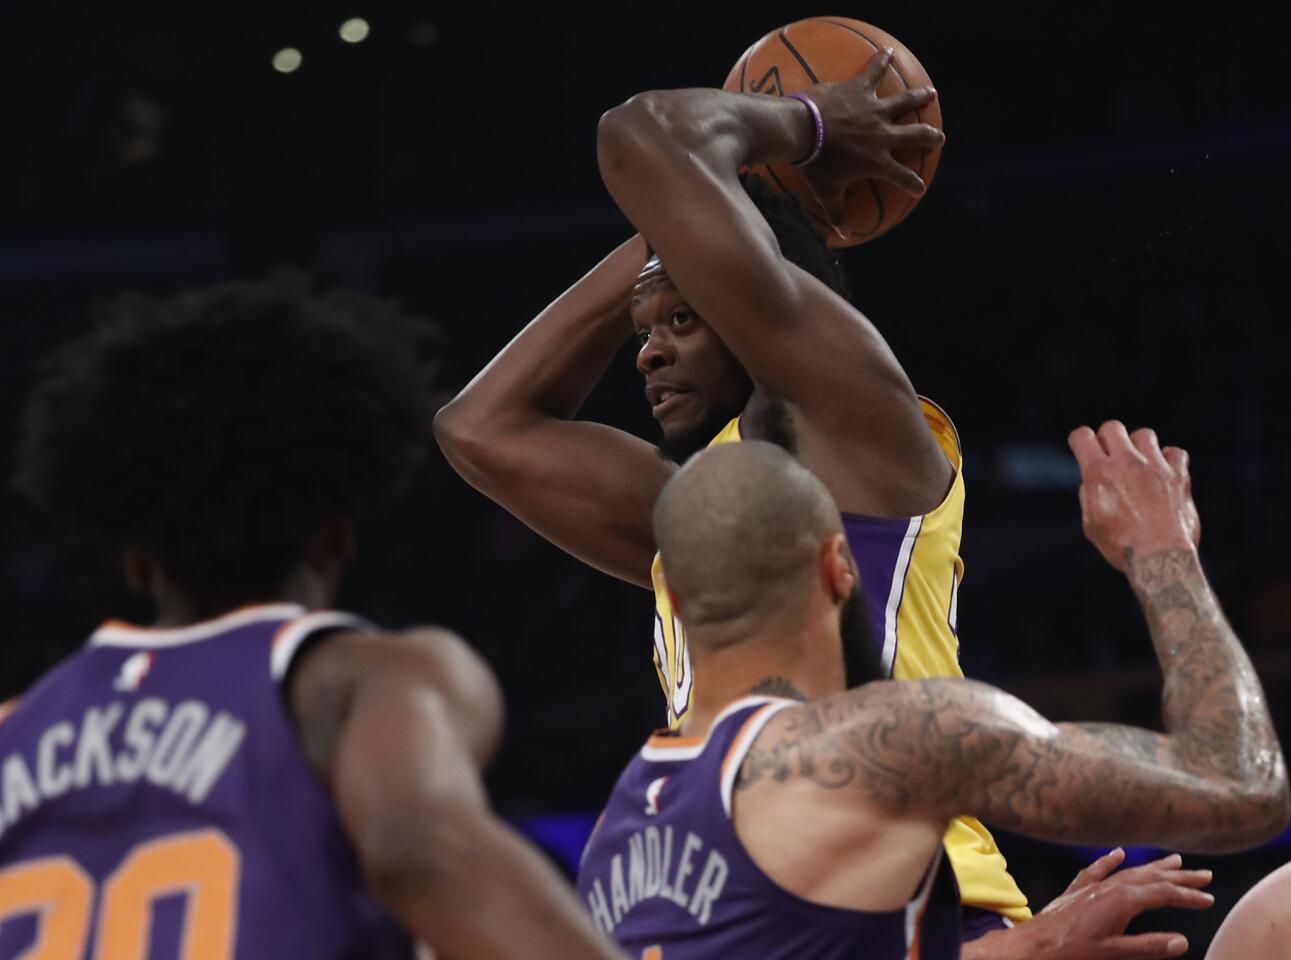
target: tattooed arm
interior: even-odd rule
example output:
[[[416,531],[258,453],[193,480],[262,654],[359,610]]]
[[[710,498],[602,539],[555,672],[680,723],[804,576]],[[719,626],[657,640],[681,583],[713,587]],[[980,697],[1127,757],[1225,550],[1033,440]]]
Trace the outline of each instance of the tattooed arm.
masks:
[[[860,792],[869,804],[891,813],[923,812],[939,820],[970,813],[1005,828],[1054,840],[1088,842],[1148,842],[1189,851],[1222,852],[1247,848],[1281,831],[1291,814],[1285,765],[1258,678],[1205,579],[1195,549],[1197,523],[1188,486],[1186,455],[1177,450],[1161,451],[1149,430],[1129,438],[1121,424],[1108,424],[1096,437],[1090,430],[1072,436],[1084,481],[1081,497],[1087,536],[1128,578],[1143,609],[1163,673],[1164,734],[1126,726],[1095,724],[1052,724],[1017,699],[983,684],[951,679],[877,684],[781,713],[758,740],[740,772],[743,786],[769,774],[780,780],[804,778],[830,790]]]

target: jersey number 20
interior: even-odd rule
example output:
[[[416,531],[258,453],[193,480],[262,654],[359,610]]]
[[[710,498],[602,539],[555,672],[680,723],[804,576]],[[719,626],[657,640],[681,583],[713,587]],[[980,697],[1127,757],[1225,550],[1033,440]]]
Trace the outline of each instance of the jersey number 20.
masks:
[[[240,875],[240,854],[230,840],[219,830],[207,829],[177,834],[137,845],[97,891],[101,901],[92,957],[96,960],[145,960],[151,928],[153,902],[160,897],[183,894],[187,897],[186,916],[179,960],[228,960],[233,956],[237,894]],[[13,917],[37,913],[38,925],[35,945],[23,955],[23,960],[79,960],[85,951],[96,892],[93,879],[69,856],[52,856],[18,864],[0,872],[0,924]]]

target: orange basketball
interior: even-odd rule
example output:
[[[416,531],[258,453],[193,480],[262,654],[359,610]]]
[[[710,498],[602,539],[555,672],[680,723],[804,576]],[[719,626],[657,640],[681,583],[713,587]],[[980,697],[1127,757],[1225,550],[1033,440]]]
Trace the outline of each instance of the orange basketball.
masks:
[[[861,74],[878,51],[889,46],[894,50],[893,60],[879,84],[877,94],[884,97],[932,83],[926,71],[910,51],[891,35],[863,21],[838,17],[817,17],[798,21],[771,32],[752,45],[739,59],[724,82],[725,90],[778,96],[800,91],[817,83],[846,81]],[[833,247],[851,246],[875,238],[902,221],[919,201],[886,181],[860,179],[848,189],[844,240],[830,227],[800,172],[789,164],[757,167],[754,171],[784,191],[791,191],[799,196]],[[895,150],[894,156],[915,171],[930,186],[939,160],[940,148]],[[940,105],[934,101],[899,122],[923,122],[942,128]]]

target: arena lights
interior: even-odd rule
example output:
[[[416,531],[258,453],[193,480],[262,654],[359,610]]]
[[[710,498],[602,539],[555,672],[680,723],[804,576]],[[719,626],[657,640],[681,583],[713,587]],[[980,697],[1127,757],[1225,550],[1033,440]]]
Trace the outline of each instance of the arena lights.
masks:
[[[339,34],[342,40],[348,43],[355,44],[361,42],[369,36],[370,26],[366,19],[355,17],[346,20],[339,28]]]
[[[279,50],[273,57],[272,62],[273,68],[280,73],[287,74],[295,72],[302,65],[303,57],[300,51],[292,46]]]

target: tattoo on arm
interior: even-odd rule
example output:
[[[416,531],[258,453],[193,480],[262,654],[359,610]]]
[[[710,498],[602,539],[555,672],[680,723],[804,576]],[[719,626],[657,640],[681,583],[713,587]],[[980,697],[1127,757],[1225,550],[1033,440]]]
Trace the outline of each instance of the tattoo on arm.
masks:
[[[1262,688],[1251,664],[1223,614],[1192,550],[1174,550],[1139,558],[1126,551],[1131,581],[1143,609],[1164,675],[1163,710],[1166,729],[1180,739],[1179,759],[1194,771],[1213,770],[1235,780],[1268,777],[1271,763],[1279,754],[1276,737],[1268,719]]]
[[[866,802],[894,812],[921,810],[940,817],[974,813],[1002,827],[1061,840],[1155,841],[1197,850],[1230,850],[1265,838],[1285,824],[1288,806],[1285,767],[1257,677],[1209,589],[1192,550],[1131,559],[1131,580],[1143,606],[1165,675],[1164,704],[1167,734],[1108,724],[1051,724],[1016,699],[979,683],[952,679],[876,683],[830,699],[787,710],[772,720],[743,762],[736,788],[801,778],[827,790],[857,789]]]

